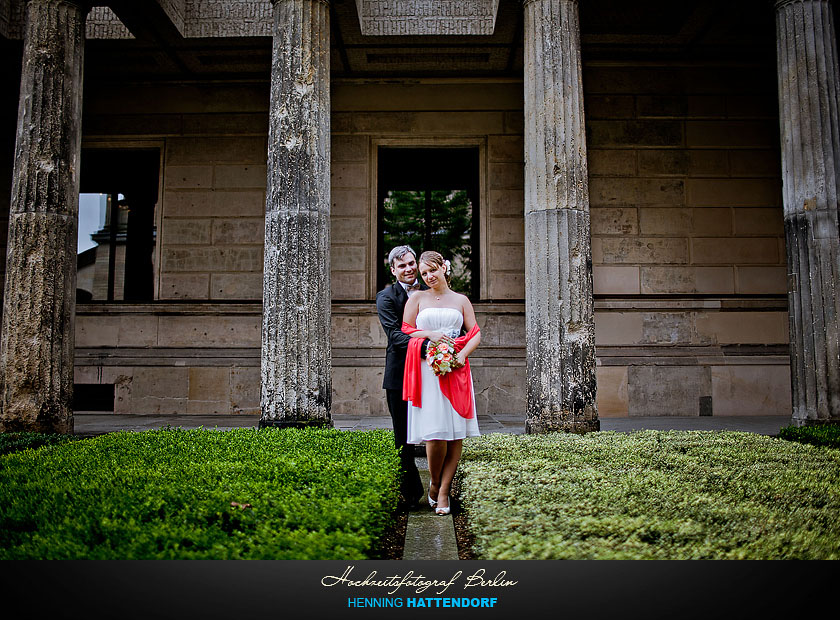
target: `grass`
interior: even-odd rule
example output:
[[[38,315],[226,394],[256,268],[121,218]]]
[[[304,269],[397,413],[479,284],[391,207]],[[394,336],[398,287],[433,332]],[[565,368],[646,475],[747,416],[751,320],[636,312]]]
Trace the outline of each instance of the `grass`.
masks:
[[[480,559],[839,559],[840,549],[840,451],[746,433],[689,431],[675,432],[644,431],[633,433],[554,434],[525,436],[487,435],[466,441],[460,472],[461,501],[467,512],[475,543],[474,554]]]
[[[398,459],[389,431],[347,432],[314,429],[300,430],[243,429],[224,431],[170,429],[137,433],[114,433],[82,441],[63,442],[0,457],[0,559],[364,559],[372,557],[396,507]]]

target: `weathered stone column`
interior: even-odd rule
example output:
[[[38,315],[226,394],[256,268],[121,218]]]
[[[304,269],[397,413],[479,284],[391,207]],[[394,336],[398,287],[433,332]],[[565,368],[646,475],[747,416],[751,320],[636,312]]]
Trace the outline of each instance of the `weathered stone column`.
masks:
[[[525,0],[524,7],[525,211],[527,393],[526,432],[536,433],[562,430],[576,432],[597,430],[594,323],[588,186],[577,0]]]
[[[74,324],[76,273],[76,257],[84,29],[86,3],[74,0],[29,0],[27,4],[22,74],[10,214],[0,362],[2,369],[2,412],[0,416],[0,431],[23,430],[72,433],[73,429],[72,399],[74,363]]]
[[[316,0],[274,0],[274,36],[271,81],[264,277],[261,377],[261,426],[330,425],[331,385],[330,308],[330,129],[329,8],[327,2]]]
[[[777,32],[777,51],[784,210],[789,280],[789,313],[792,390],[792,420],[794,424],[840,423],[840,350],[838,346],[840,303],[840,240],[838,236],[838,197],[840,193],[840,82],[832,8],[829,0],[781,0],[776,2]]]

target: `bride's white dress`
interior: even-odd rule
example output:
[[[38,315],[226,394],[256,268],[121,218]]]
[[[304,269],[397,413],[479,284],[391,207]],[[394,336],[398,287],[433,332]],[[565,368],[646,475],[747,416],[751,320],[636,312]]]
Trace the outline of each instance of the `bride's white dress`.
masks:
[[[408,422],[407,443],[417,444],[425,440],[454,440],[480,435],[474,405],[473,418],[467,419],[458,414],[441,391],[438,378],[424,360],[421,364],[422,388],[421,407],[415,407],[410,400],[408,404]],[[460,310],[452,308],[427,308],[420,311],[416,318],[417,329],[441,332],[453,338],[459,337],[463,321],[463,316]],[[472,390],[472,376],[470,382]]]

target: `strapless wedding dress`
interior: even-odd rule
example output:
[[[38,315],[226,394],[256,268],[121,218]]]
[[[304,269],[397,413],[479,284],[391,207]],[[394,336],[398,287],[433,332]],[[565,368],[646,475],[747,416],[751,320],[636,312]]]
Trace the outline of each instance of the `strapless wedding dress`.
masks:
[[[440,389],[439,380],[424,359],[421,363],[422,388],[421,407],[414,407],[410,400],[408,404],[408,443],[417,444],[427,440],[454,440],[480,435],[474,406],[474,416],[470,419],[464,418],[457,413]],[[463,316],[460,310],[452,308],[426,308],[419,312],[416,319],[417,329],[441,332],[453,338],[459,337],[463,323]],[[472,390],[472,377],[470,380]]]

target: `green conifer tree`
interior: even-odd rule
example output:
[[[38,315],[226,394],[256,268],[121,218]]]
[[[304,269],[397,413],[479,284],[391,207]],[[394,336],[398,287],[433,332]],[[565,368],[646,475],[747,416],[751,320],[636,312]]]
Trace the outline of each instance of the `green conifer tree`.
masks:
[[[397,245],[408,244],[420,253],[427,250],[435,250],[451,261],[453,268],[451,284],[454,290],[468,295],[471,291],[472,257],[471,228],[472,224],[472,205],[465,190],[433,190],[417,191],[396,190],[389,191],[384,203],[383,236],[385,252]]]

